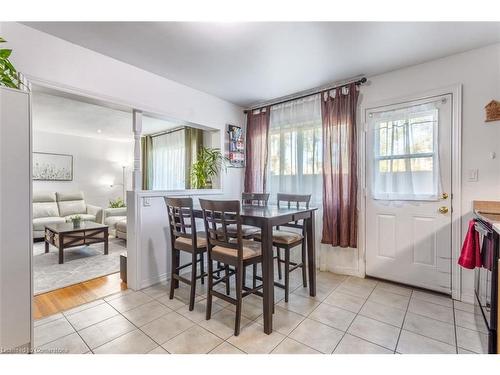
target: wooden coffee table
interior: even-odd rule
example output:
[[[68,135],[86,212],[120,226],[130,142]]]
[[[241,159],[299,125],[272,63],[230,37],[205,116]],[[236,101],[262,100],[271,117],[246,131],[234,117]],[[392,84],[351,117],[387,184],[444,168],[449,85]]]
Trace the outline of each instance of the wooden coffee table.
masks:
[[[49,253],[49,243],[59,249],[59,264],[64,264],[64,255],[63,251],[68,248],[99,243],[104,243],[104,254],[108,256],[108,226],[92,222],[82,222],[79,227],[75,228],[72,223],[49,224],[45,226],[45,253]]]

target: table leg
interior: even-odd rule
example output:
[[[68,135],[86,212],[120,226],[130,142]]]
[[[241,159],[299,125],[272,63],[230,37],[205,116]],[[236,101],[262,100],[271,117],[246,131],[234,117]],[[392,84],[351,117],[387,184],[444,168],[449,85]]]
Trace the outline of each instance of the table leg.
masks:
[[[45,253],[48,253],[49,251],[49,247],[48,234],[46,231],[44,240],[45,242]]]
[[[105,239],[104,242],[104,254],[107,255],[108,255],[109,251],[109,244],[108,239],[109,235],[108,230],[107,228],[104,232]]]
[[[261,227],[262,235],[261,243],[262,249],[262,265],[263,287],[263,304],[264,326],[264,331],[267,335],[272,333],[272,321],[274,301],[274,288],[273,259],[272,236],[272,226],[266,223]]]
[[[310,296],[316,296],[316,267],[315,244],[315,211],[311,211],[311,215],[309,219],[306,220],[306,232],[307,248],[308,268],[309,282]]]
[[[63,264],[64,262],[64,256],[63,249],[64,239],[62,234],[59,234],[59,264]]]

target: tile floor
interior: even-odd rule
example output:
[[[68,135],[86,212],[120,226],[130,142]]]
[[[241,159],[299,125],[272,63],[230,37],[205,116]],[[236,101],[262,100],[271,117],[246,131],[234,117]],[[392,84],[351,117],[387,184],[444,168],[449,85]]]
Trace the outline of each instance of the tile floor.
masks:
[[[376,280],[342,276],[326,272],[317,272],[317,297],[308,297],[308,290],[302,287],[299,274],[292,276],[293,291],[287,304],[283,301],[284,292],[276,288],[276,306],[274,318],[274,332],[270,335],[263,334],[262,317],[262,300],[254,295],[244,298],[241,334],[233,337],[234,307],[219,299],[214,299],[212,320],[205,320],[205,288],[200,285],[194,311],[188,312],[188,287],[181,286],[173,300],[168,299],[168,286],[159,284],[137,292],[128,290],[40,320],[35,322],[35,344],[37,353],[211,353],[215,354],[272,353],[282,354],[411,353],[480,353],[482,341],[487,339],[485,333],[478,331],[474,323],[474,310],[472,305],[452,300],[444,296]]]

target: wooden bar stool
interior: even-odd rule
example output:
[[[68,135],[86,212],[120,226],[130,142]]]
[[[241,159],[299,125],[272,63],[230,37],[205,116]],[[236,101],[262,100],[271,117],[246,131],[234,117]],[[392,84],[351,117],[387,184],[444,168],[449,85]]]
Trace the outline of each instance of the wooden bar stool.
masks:
[[[267,206],[270,194],[268,193],[255,193],[243,192],[241,198],[241,202],[242,206],[261,207]],[[260,232],[260,228],[254,226],[248,225],[242,225],[242,235],[243,239],[253,239],[256,234]],[[237,230],[236,225],[229,225],[227,228],[228,235],[232,238],[237,238]],[[257,264],[253,264],[253,275],[256,275]],[[253,287],[257,285],[254,277]],[[281,280],[281,270],[279,273],[279,277]],[[219,263],[218,265],[219,269],[220,267]]]
[[[284,272],[285,280],[284,284],[275,281],[275,285],[285,290],[285,302],[288,302],[289,296],[289,277],[291,272],[299,268],[303,269],[302,270],[303,287],[307,287],[307,281],[306,258],[307,256],[305,244],[305,226],[303,220],[300,220],[280,226],[300,229],[301,233],[290,231],[282,230],[278,226],[273,232],[273,246],[277,248],[278,273],[281,275],[281,264],[284,264]],[[284,206],[288,208],[300,208],[302,206],[308,209],[311,195],[285,194],[277,193],[277,204],[279,208]],[[291,248],[301,245],[301,262],[298,263],[290,261]],[[256,241],[260,241],[260,233],[255,236]],[[282,258],[281,249],[284,251],[284,259]]]
[[[208,280],[207,301],[206,320],[211,319],[212,298],[215,296],[236,306],[236,313],[234,335],[238,336],[240,332],[242,301],[243,297],[253,293],[262,296],[261,285],[254,288],[249,288],[244,285],[245,267],[262,262],[260,242],[242,239],[242,222],[240,214],[240,201],[218,201],[199,199],[202,210],[207,240],[208,260]],[[236,298],[213,289],[219,282],[229,283],[232,275],[235,275]],[[214,278],[213,261],[223,264],[226,270],[225,276],[221,278]],[[236,226],[236,238],[230,237],[226,229],[231,225]]]
[[[262,207],[266,206],[269,198],[269,193],[242,193],[242,197],[241,202],[243,207],[244,206]],[[243,239],[253,239],[254,235],[260,231],[260,228],[254,226],[248,225],[242,225],[242,235]],[[236,234],[237,230],[236,225],[229,225],[227,228],[227,232],[230,237],[236,238]]]
[[[267,206],[270,194],[268,193],[261,193],[243,192],[242,195],[241,201],[243,206],[250,206],[263,207]]]
[[[170,299],[174,299],[174,292],[180,280],[190,286],[189,310],[192,311],[194,306],[196,287],[196,280],[201,278],[201,282],[203,285],[206,274],[204,271],[204,254],[207,249],[207,242],[204,232],[196,232],[196,228],[193,207],[193,202],[192,198],[183,198],[165,197],[169,222],[171,242],[171,260]],[[182,251],[191,254],[191,262],[180,266],[180,252]],[[180,275],[181,270],[191,266],[191,274],[189,279]],[[197,274],[197,267],[198,261],[200,264],[200,275]]]

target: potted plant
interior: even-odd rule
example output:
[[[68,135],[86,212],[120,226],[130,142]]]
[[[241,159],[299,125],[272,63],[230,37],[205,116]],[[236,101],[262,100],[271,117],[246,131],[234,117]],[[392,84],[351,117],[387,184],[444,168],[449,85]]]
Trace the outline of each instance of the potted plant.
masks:
[[[196,160],[192,165],[190,174],[191,188],[198,189],[208,189],[212,188],[212,180],[219,172],[222,166],[226,166],[227,159],[222,153],[219,148],[208,148],[202,147],[197,156]]]
[[[113,200],[109,200],[109,208],[121,208],[126,207],[126,206],[122,198],[118,197],[117,199]]]
[[[71,218],[71,219],[74,228],[79,228],[81,224],[81,217],[80,215],[76,215]]]
[[[13,49],[0,49],[0,85],[5,86],[11,88],[20,89],[21,82],[18,73],[9,59]],[[0,36],[0,43],[4,43],[7,41]]]

